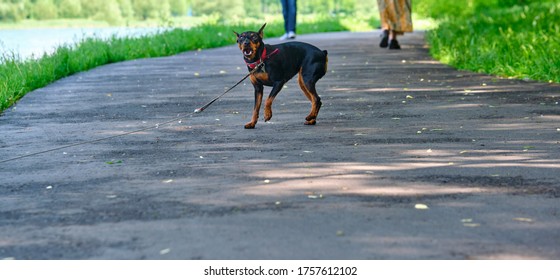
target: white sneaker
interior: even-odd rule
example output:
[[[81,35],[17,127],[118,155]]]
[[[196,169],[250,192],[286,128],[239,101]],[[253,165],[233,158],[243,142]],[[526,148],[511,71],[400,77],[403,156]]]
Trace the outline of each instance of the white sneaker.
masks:
[[[293,31],[289,31],[291,32],[286,33],[280,37],[280,40],[295,39],[296,35]]]

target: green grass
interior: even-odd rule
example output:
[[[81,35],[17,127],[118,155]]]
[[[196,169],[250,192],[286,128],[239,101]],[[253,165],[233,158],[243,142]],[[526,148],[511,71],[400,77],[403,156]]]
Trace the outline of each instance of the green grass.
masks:
[[[449,64],[457,68],[492,74],[500,76],[560,83],[560,2],[543,0],[545,1],[518,1],[527,4],[511,5],[507,7],[498,6],[481,8],[474,13],[467,13],[445,20],[435,29],[429,32],[427,37],[432,55],[444,63]]]
[[[27,93],[35,89],[43,87],[61,78],[105,64],[134,59],[167,56],[191,50],[211,48],[234,44],[236,39],[232,31],[258,30],[263,22],[249,21],[241,24],[226,25],[213,23],[200,25],[187,30],[178,28],[138,38],[118,38],[114,37],[108,40],[88,38],[75,45],[60,46],[52,55],[46,55],[39,59],[22,61],[15,55],[0,57],[0,112],[8,108]],[[326,17],[310,20],[302,19],[298,24],[298,34],[348,30],[348,28],[342,25],[340,18]],[[265,32],[266,37],[277,37],[283,34],[283,21],[268,22]]]

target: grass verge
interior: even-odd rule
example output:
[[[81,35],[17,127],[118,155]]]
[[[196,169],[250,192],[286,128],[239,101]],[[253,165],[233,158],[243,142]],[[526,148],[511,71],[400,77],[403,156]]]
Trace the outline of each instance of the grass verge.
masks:
[[[489,8],[474,14],[445,19],[436,29],[429,31],[427,38],[430,45],[431,54],[437,59],[456,68],[492,74],[500,76],[560,83],[560,17],[560,4],[556,1],[526,1],[529,4]]]
[[[234,44],[235,38],[232,31],[257,30],[263,22],[247,22],[247,23],[228,25],[214,23],[197,26],[187,30],[178,28],[151,35],[135,38],[126,37],[122,38],[114,37],[108,40],[89,38],[83,40],[75,45],[60,46],[53,54],[44,56],[36,60],[21,61],[14,56],[0,57],[0,113],[8,108],[27,93],[35,89],[43,87],[61,78],[105,64],[134,59],[167,56],[191,50],[211,48]],[[341,22],[339,18],[326,17],[298,23],[298,34],[349,30]],[[283,34],[283,22],[275,21],[267,24],[265,32],[267,37],[277,37]]]

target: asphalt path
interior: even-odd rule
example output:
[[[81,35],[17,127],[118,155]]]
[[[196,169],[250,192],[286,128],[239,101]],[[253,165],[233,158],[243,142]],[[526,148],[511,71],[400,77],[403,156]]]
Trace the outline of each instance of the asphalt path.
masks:
[[[315,126],[302,125],[311,106],[293,78],[276,98],[271,122],[260,121],[252,131],[242,127],[251,117],[254,90],[247,80],[202,113],[191,113],[241,79],[247,71],[237,46],[182,53],[171,57],[136,60],[102,66],[61,80],[29,94],[0,116],[0,209],[0,259],[560,259],[560,85],[496,77],[453,69],[431,59],[421,31],[401,38],[402,50],[396,51],[378,48],[379,32],[360,33],[334,33],[298,36],[298,40],[309,42],[329,51],[329,71],[316,87],[324,102]]]

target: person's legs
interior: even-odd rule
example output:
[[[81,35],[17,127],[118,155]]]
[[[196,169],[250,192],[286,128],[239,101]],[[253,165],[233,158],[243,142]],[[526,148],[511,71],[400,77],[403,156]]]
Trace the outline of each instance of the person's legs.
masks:
[[[382,39],[379,45],[381,48],[385,48],[388,47],[389,38],[389,34],[392,33],[387,29],[383,29],[381,35]]]
[[[398,33],[393,30],[391,30],[389,36],[389,49],[401,49],[400,45],[397,40],[397,35]]]
[[[297,11],[297,7],[296,0],[287,0],[288,12],[287,23],[287,27],[286,31],[289,32],[296,32],[296,25]]]
[[[282,40],[291,39],[295,39],[296,23],[297,9],[296,0],[281,0],[282,5],[284,22],[285,34],[279,38]]]
[[[288,2],[290,0],[281,0],[282,9],[283,13],[284,25],[285,31],[287,34],[288,30],[289,14],[288,12],[289,7]]]

